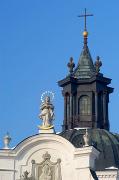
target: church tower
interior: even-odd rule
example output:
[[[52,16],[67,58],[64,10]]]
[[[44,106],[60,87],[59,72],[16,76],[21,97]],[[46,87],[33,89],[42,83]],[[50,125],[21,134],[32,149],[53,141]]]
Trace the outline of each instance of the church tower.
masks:
[[[91,15],[87,14],[85,9],[85,15],[79,17],[85,17],[85,26],[83,34],[84,42],[83,48],[77,66],[75,67],[72,56],[68,64],[69,72],[66,78],[58,82],[59,86],[63,88],[62,92],[64,99],[64,112],[63,131],[56,133],[54,127],[54,107],[53,103],[54,93],[47,91],[42,94],[39,118],[41,119],[42,123],[37,127],[38,133],[30,136],[21,141],[19,144],[12,148],[9,146],[11,139],[8,133],[3,139],[4,147],[0,151],[0,180],[66,180],[113,180],[119,180],[119,134],[109,132],[108,106],[109,100],[109,94],[113,92],[113,88],[109,87],[111,79],[104,77],[102,73],[100,73],[100,68],[102,64],[98,56],[94,64],[87,44],[88,34],[86,27],[86,17]]]
[[[98,56],[94,64],[87,44],[88,34],[86,26],[86,17],[91,15],[86,14],[86,9],[85,11],[85,15],[79,16],[81,17],[85,17],[85,26],[83,34],[84,42],[83,48],[77,65],[76,68],[72,57],[71,57],[69,62],[67,65],[69,69],[69,75],[65,78],[62,80],[58,82],[59,86],[63,88],[62,95],[63,93],[64,101],[64,113],[63,130],[66,130],[80,127],[93,128],[97,128],[109,130],[108,106],[109,100],[109,94],[113,92],[113,88],[107,86],[111,83],[111,79],[104,77],[102,73],[100,73],[100,67],[102,66],[102,62],[100,61],[100,57]]]

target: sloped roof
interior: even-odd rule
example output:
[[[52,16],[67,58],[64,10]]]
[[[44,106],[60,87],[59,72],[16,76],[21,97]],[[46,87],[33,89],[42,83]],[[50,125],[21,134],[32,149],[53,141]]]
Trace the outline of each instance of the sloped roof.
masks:
[[[73,76],[74,76],[79,79],[90,78],[94,75],[96,71],[95,70],[95,69],[91,55],[89,49],[87,45],[86,44],[83,48],[83,49],[80,56],[78,64],[75,70],[74,71]]]

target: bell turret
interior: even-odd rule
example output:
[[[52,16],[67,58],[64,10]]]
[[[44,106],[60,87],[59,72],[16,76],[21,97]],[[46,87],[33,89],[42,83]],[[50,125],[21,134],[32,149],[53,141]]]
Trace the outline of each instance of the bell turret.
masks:
[[[83,49],[80,56],[78,63],[75,69],[74,70],[75,65],[73,61],[73,58],[70,58],[70,62],[68,64],[70,74],[68,74],[66,78],[58,82],[59,86],[63,88],[62,95],[63,93],[64,101],[64,113],[63,130],[66,130],[76,128],[97,128],[109,130],[108,106],[109,100],[109,94],[113,92],[113,88],[107,86],[111,83],[111,79],[104,77],[102,73],[100,73],[100,68],[102,65],[102,63],[98,55],[96,61],[94,64],[87,44],[88,34],[88,32],[86,26],[86,17],[91,15],[87,15],[85,9],[85,14],[80,16],[81,17],[85,17],[85,26],[83,34],[84,42]]]

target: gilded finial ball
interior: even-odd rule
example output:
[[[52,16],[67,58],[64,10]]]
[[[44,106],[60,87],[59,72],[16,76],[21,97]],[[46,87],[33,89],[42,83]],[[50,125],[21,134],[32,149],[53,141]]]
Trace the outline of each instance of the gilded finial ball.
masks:
[[[84,31],[83,34],[84,37],[87,37],[88,36],[88,32],[86,31]]]

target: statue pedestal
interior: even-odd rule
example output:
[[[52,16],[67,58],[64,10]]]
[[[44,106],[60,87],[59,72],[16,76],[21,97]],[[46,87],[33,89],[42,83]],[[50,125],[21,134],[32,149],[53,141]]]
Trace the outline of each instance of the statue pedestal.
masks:
[[[50,128],[52,129],[39,129],[39,134],[54,134],[55,132],[54,128]]]

